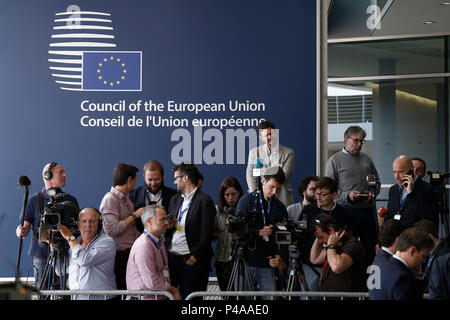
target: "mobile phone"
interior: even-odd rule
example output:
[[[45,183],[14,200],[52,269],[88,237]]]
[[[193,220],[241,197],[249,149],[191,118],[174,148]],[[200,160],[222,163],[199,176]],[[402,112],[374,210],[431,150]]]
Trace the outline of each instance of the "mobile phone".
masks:
[[[365,193],[361,193],[357,196],[360,197],[368,197],[369,195]]]
[[[403,185],[406,189],[408,187],[408,183],[404,177],[403,179]],[[412,177],[413,171],[411,168],[407,173],[407,175],[411,175]]]

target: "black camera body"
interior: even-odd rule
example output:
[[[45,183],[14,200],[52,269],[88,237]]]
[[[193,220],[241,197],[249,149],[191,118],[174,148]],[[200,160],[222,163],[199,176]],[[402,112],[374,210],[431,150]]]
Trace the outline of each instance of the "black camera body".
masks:
[[[261,215],[261,211],[241,211],[234,215],[230,215],[229,218],[228,231],[237,237],[237,245],[248,246],[252,238],[250,225],[254,223],[258,216]]]
[[[275,234],[276,243],[282,245],[287,245],[296,244],[300,246],[306,245],[308,238],[307,221],[305,220],[298,221],[294,221],[288,218],[286,218],[279,223],[276,224],[277,230]]]
[[[64,225],[76,236],[80,235],[77,224],[78,205],[71,200],[75,199],[71,195],[64,193],[55,194],[50,188],[47,192],[50,196],[50,200],[47,204],[47,206],[40,220],[40,224],[38,236],[39,241],[49,241],[49,243],[53,245],[53,250],[67,250],[69,247],[67,242],[61,234],[58,228],[59,225]]]

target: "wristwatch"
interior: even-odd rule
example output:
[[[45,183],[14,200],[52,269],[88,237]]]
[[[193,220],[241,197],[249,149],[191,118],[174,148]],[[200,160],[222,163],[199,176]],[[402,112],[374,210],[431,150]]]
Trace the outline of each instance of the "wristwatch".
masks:
[[[331,244],[329,245],[327,245],[326,247],[327,251],[329,249],[335,249],[335,245]]]
[[[72,241],[76,240],[76,238],[73,234],[68,240],[69,242]]]
[[[130,216],[132,216],[134,221],[136,221],[138,219],[136,215],[134,214],[130,214]]]

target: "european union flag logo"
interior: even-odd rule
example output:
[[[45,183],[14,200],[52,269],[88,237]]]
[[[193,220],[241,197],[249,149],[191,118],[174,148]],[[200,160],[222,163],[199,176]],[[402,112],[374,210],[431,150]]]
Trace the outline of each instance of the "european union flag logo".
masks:
[[[142,57],[142,52],[134,51],[111,51],[109,52],[89,51],[83,53],[83,64],[82,91],[142,91],[141,83],[142,75],[141,65]]]

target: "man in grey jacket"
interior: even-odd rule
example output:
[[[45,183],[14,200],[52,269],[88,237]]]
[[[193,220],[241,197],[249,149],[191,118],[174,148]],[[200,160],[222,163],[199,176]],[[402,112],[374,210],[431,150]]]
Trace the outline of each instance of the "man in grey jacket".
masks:
[[[248,186],[248,192],[252,192],[258,188],[258,178],[253,175],[253,170],[257,161],[259,164],[260,168],[267,168],[279,166],[281,167],[285,175],[285,181],[276,195],[279,200],[287,207],[294,202],[293,189],[290,179],[294,168],[295,155],[293,150],[279,144],[278,137],[278,130],[275,129],[275,125],[269,121],[261,121],[258,126],[260,137],[264,144],[258,147],[251,149],[249,153],[246,174],[246,178]]]
[[[381,185],[377,171],[370,157],[361,151],[362,147],[365,142],[366,132],[360,126],[350,126],[345,132],[344,136],[345,146],[342,151],[337,152],[329,158],[326,167],[325,175],[334,179],[338,182],[338,189],[336,202],[348,209],[357,224],[357,228],[355,236],[359,236],[366,252],[367,265],[371,264],[375,256],[375,247],[378,241],[378,226],[376,212],[374,205],[374,199],[379,194]]]

